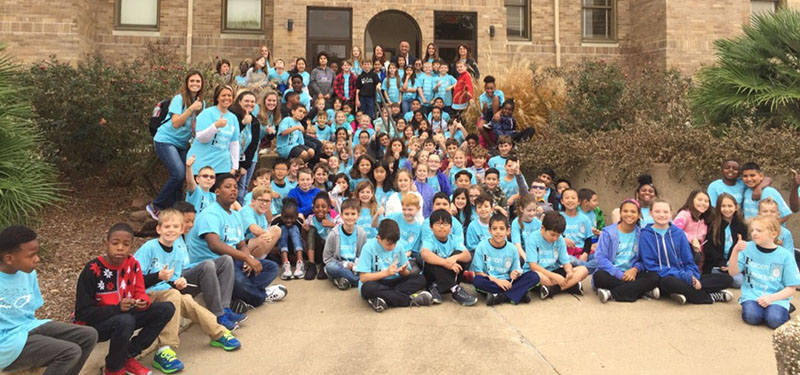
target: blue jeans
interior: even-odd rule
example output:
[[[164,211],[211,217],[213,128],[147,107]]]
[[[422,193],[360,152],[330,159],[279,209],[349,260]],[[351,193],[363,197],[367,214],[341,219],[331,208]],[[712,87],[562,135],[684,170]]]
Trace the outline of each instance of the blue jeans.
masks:
[[[168,143],[154,142],[154,148],[156,153],[162,162],[167,168],[169,173],[169,177],[156,198],[153,200],[153,205],[160,209],[169,208],[173,206],[175,202],[183,200],[183,192],[182,190],[185,177],[187,153],[188,149],[181,149]]]
[[[769,327],[773,329],[777,328],[787,321],[789,320],[789,310],[777,304],[772,304],[765,308],[761,307],[756,301],[751,300],[742,302],[742,318],[747,324],[754,325],[760,325],[764,323]]]
[[[303,244],[302,239],[298,225],[293,225],[287,228],[285,225],[280,225],[281,232],[281,236],[278,242],[278,246],[281,252],[288,252],[290,244],[294,246],[295,251],[303,251]]]
[[[250,167],[247,170],[245,175],[240,176],[238,183],[238,194],[237,201],[242,205],[244,205],[244,198],[248,191],[248,187],[252,179],[257,164],[254,160]]]
[[[375,119],[375,98],[373,97],[359,96],[360,106],[359,110],[370,117],[370,119]]]
[[[342,262],[335,260],[325,265],[325,271],[329,279],[333,280],[336,278],[342,277],[348,280],[353,286],[357,286],[359,281],[359,277],[351,270],[344,267]]]
[[[401,103],[401,110],[403,114],[407,113],[407,112],[411,111],[411,104],[414,99],[412,98],[410,99],[403,99]]]
[[[732,287],[738,289],[740,289],[743,282],[743,275],[744,274],[740,273],[735,276],[731,277],[733,278],[733,282],[731,286]],[[721,271],[719,267],[716,267],[712,268],[711,273],[723,273],[727,274],[729,272],[725,271]]]
[[[528,291],[539,285],[540,281],[539,275],[536,272],[530,271],[522,274],[517,279],[512,281],[512,287],[508,290],[504,290],[498,286],[487,277],[478,275],[475,276],[473,280],[473,285],[475,286],[476,290],[488,293],[494,293],[505,294],[509,299],[515,303],[519,303]]]
[[[597,261],[595,258],[595,253],[588,255],[587,261],[583,261],[574,256],[570,256],[571,263],[573,267],[581,266],[585,266],[588,270],[590,275],[593,274],[597,267]]]
[[[259,259],[262,266],[262,271],[256,275],[252,271],[249,276],[244,273],[243,268],[244,262],[239,260],[234,260],[234,279],[233,296],[240,299],[249,304],[257,307],[264,303],[266,296],[265,288],[278,276],[278,264],[272,261],[264,259]]]

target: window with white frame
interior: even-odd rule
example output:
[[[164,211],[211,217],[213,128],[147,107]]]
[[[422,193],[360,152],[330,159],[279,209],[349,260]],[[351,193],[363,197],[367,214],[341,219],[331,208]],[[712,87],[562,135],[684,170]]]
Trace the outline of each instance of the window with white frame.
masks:
[[[117,0],[115,10],[115,28],[120,29],[132,29],[157,30],[159,25],[159,0]]]
[[[262,11],[263,7],[262,0],[223,0],[223,30],[228,31],[247,31],[258,32],[262,31]]]

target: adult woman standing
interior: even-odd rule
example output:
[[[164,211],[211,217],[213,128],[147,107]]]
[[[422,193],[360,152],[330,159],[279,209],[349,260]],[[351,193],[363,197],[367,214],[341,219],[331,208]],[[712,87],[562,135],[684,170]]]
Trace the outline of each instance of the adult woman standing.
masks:
[[[323,97],[327,103],[326,107],[330,107],[334,96],[333,86],[334,74],[333,70],[328,67],[329,58],[327,52],[320,52],[318,56],[318,66],[313,69],[310,76],[309,91],[310,96],[315,99],[319,97]]]
[[[196,160],[192,167],[194,175],[198,173],[199,169],[208,166],[212,167],[217,175],[228,173],[234,174],[238,171],[240,155],[239,124],[237,117],[228,110],[233,101],[233,90],[230,86],[222,85],[215,89],[213,102],[214,106],[207,108],[198,115],[195,139],[188,154],[195,155]]]
[[[379,59],[381,63],[381,70],[385,71],[388,67],[388,63],[386,57],[385,52],[381,45],[376,44],[374,47],[372,60]]]
[[[459,44],[457,50],[457,55],[450,69],[450,72],[456,72],[456,64],[460,62],[465,63],[467,70],[474,79],[478,79],[480,76],[480,72],[478,68],[477,64],[471,53],[468,46],[464,44]]]
[[[256,105],[256,95],[251,91],[243,91],[237,97],[229,110],[236,116],[239,123],[239,135],[240,149],[239,162],[238,201],[242,205],[247,191],[247,187],[254,171],[261,137],[261,125],[258,117],[252,113]]]
[[[265,62],[265,70],[267,73],[272,69],[271,52],[268,46],[264,45],[262,45],[260,49],[260,53],[263,58],[264,58]]]
[[[426,48],[426,52],[424,58],[423,57],[423,62],[429,62],[433,63],[435,61],[439,59],[436,46],[434,43],[429,43]]]
[[[167,116],[167,121],[159,127],[154,139],[154,148],[156,153],[169,172],[169,177],[156,198],[146,208],[152,217],[157,220],[160,209],[169,208],[177,201],[182,200],[187,154],[189,143],[194,131],[197,114],[206,108],[202,99],[205,86],[205,81],[201,73],[195,69],[187,74],[179,93],[172,98]]]

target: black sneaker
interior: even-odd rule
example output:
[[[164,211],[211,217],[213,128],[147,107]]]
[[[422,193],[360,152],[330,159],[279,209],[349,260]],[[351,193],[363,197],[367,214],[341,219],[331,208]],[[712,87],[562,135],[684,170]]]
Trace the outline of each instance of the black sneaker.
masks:
[[[324,265],[320,265],[317,274],[317,279],[320,280],[326,280],[328,279],[327,274],[326,274]]]
[[[410,295],[411,299],[409,306],[430,306],[432,303],[432,296],[430,292],[426,291],[421,292]]]
[[[438,290],[438,286],[435,282],[429,287],[429,291],[432,297],[432,303],[435,304],[441,304],[442,302],[442,297]]]
[[[549,296],[550,292],[548,287],[544,285],[541,285],[540,288],[540,298],[543,300],[547,298]]]
[[[456,286],[456,290],[452,294],[452,298],[457,302],[465,306],[470,306],[474,305],[477,301],[477,297],[470,294],[460,286]]]
[[[368,299],[367,301],[372,308],[378,313],[382,312],[388,308],[388,304],[381,298],[377,297],[372,299]]]
[[[732,293],[727,290],[720,290],[722,291],[711,293],[709,293],[711,297],[714,302],[727,302],[732,301],[733,297]]]
[[[789,311],[790,315],[792,313],[796,310],[796,308],[791,302],[789,307]]]
[[[577,286],[577,293],[575,294],[582,296],[584,295],[584,291],[583,287],[582,282],[579,282],[580,283],[576,284]]]
[[[316,278],[317,274],[317,267],[315,264],[311,263],[306,263],[305,266],[305,272],[304,279],[307,280],[313,280]]]
[[[238,298],[234,298],[231,302],[230,309],[234,312],[238,314],[243,314],[249,310],[254,309],[254,306],[251,305]]]
[[[350,288],[351,284],[349,280],[343,277],[333,278],[333,282],[336,287],[341,290],[346,290]]]
[[[521,300],[520,299],[520,303],[530,303],[531,301],[531,299],[529,293],[526,292],[523,296]]]
[[[499,305],[510,301],[509,300],[508,298],[505,294],[497,293],[489,293],[487,296],[487,306],[490,306]]]

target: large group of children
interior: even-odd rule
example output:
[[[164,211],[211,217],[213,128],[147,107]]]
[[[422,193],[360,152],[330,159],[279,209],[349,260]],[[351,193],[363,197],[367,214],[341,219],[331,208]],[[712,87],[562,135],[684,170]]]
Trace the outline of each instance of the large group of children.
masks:
[[[97,340],[110,340],[105,374],[150,374],[135,358],[152,343],[157,343],[152,366],[167,374],[184,368],[178,357],[180,318],[194,321],[209,337],[211,346],[233,351],[243,345],[231,334],[247,317],[246,312],[263,304],[282,300],[289,290],[274,279],[328,280],[341,291],[354,288],[377,313],[392,307],[423,306],[444,303],[444,295],[467,307],[484,297],[487,305],[530,303],[532,292],[544,301],[563,292],[584,295],[584,280],[591,274],[591,285],[602,303],[668,296],[679,304],[729,302],[734,297],[726,288],[741,288],[742,319],[748,324],[778,327],[789,319],[791,297],[800,281],[791,233],[782,226],[793,210],[800,210],[797,175],[789,206],[755,163],[723,162],[722,177],[704,190],[694,190],[677,213],[661,198],[650,176],[641,176],[634,197],[622,201],[606,222],[595,191],[576,188],[545,166],[529,185],[521,172],[514,145],[532,134],[516,128],[513,99],[506,100],[491,76],[485,76],[477,134],[466,131],[453,89],[475,72],[465,61],[456,63],[460,78],[427,84],[423,75],[418,90],[409,91],[395,64],[366,60],[344,60],[337,76],[329,77],[335,93],[330,97],[314,88],[309,95],[302,58],[292,63],[299,72],[288,77],[280,60],[271,69],[262,55],[243,75],[248,81],[258,74],[278,78],[286,92],[272,91],[260,96],[248,89],[219,84],[208,107],[200,100],[205,82],[200,72],[191,72],[171,104],[169,115],[155,135],[155,149],[170,171],[170,178],[148,210],[158,222],[157,237],[133,251],[134,231],[126,224],[115,224],[107,233],[104,253],[88,263],[78,277],[73,325],[36,319],[33,312],[43,305],[34,268],[39,261],[36,233],[24,226],[7,227],[0,235],[0,369],[47,367],[46,374],[77,374]],[[278,158],[268,166],[258,162],[259,151],[274,140]],[[447,66],[427,57],[421,61],[422,75],[437,70],[447,76]],[[405,78],[417,73],[409,66]]]

